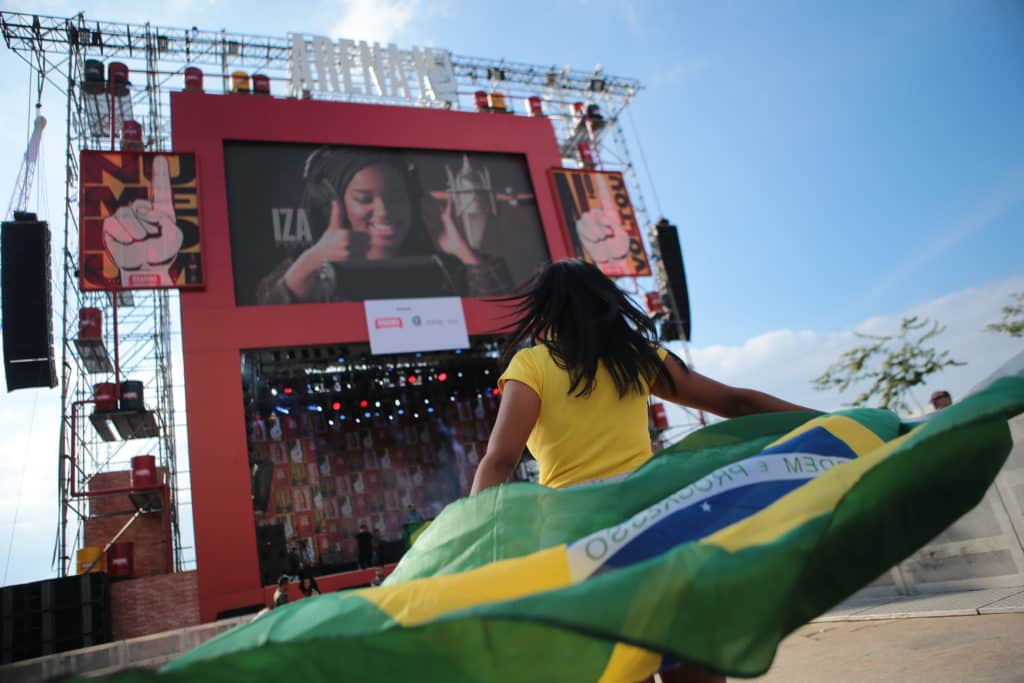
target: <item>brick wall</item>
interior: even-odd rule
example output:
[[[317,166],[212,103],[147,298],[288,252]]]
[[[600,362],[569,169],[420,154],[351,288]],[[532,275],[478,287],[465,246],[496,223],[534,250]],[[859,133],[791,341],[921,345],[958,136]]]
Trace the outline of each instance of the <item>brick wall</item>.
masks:
[[[150,576],[167,573],[167,557],[165,520],[163,512],[153,512],[142,515],[133,522],[117,542],[131,542],[133,546],[134,577]],[[92,497],[89,502],[90,518],[85,521],[84,545],[104,547],[135,513],[135,508],[127,493]],[[100,473],[90,480],[90,491],[126,488],[130,485],[130,473],[126,471]]]
[[[118,640],[137,637],[200,624],[197,575],[195,571],[190,571],[111,582],[111,605],[113,640]]]

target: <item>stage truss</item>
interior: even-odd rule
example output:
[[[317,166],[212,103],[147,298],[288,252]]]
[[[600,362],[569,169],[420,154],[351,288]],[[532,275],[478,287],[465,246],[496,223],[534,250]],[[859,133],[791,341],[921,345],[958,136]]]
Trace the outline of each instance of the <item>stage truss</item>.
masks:
[[[106,294],[81,292],[78,287],[78,163],[80,151],[115,149],[108,126],[96,125],[95,102],[81,89],[85,59],[122,62],[130,68],[131,88],[120,108],[143,126],[145,151],[171,150],[169,93],[183,89],[185,67],[196,66],[204,70],[204,90],[209,93],[229,92],[232,73],[239,70],[269,76],[272,96],[288,96],[293,40],[291,36],[266,36],[93,20],[81,14],[68,18],[2,11],[0,25],[6,45],[66,101],[66,131],[62,297],[62,411],[59,478],[60,506],[55,557],[60,575],[74,572],[74,549],[81,546],[83,523],[88,515],[87,500],[70,496],[72,477],[78,490],[87,490],[90,478],[102,472],[126,469],[133,454],[153,454],[170,475],[175,568],[187,568],[191,563],[181,545],[178,507],[189,491],[187,472],[179,468],[176,429],[174,394],[171,347],[180,348],[172,328],[172,310],[179,296],[173,291],[134,291],[118,306],[122,378],[145,381],[147,402],[157,417],[157,437],[107,442],[88,426],[71,431],[71,404],[92,398],[94,383],[111,380],[112,374],[93,373],[76,345],[80,308],[91,307],[103,310],[105,339],[112,340],[113,300]],[[501,91],[514,114],[526,114],[525,98],[540,96],[545,114],[552,122],[565,166],[580,167],[579,142],[590,142],[598,169],[623,172],[640,226],[652,224],[639,175],[631,154],[623,119],[630,101],[643,89],[638,81],[605,73],[452,55],[451,62],[458,87],[457,101],[447,106],[464,111],[476,111],[474,93]],[[599,105],[605,123],[597,132],[580,125],[572,109],[575,102]],[[315,99],[439,107],[437,101],[401,102],[382,97],[329,94],[313,93]],[[700,426],[696,414],[692,424],[672,426],[675,435]],[[635,294],[655,286],[648,281],[631,283]],[[71,471],[72,440],[79,455],[77,469]]]

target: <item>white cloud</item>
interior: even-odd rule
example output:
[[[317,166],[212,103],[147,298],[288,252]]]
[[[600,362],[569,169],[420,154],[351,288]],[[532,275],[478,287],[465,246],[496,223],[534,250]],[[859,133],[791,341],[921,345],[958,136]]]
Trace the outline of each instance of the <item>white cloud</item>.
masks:
[[[823,410],[839,409],[854,397],[854,393],[821,392],[814,390],[809,381],[822,373],[840,354],[858,343],[852,331],[777,330],[755,336],[738,346],[691,346],[690,353],[696,370],[724,383],[763,390],[796,403]],[[1022,340],[984,331],[985,324],[1001,319],[1001,308],[1009,302],[1009,293],[1024,290],[1024,276],[961,291],[920,304],[900,315],[867,319],[853,328],[860,333],[887,334],[897,330],[902,315],[917,315],[934,319],[945,325],[947,330],[933,341],[938,349],[948,349],[953,358],[965,362],[966,366],[949,368],[929,379],[928,386],[913,392],[920,405],[927,406],[927,396],[936,388],[948,389],[956,400],[961,398],[1009,359],[1024,350]],[[681,423],[689,421],[681,412],[671,413]]]
[[[341,16],[333,26],[330,33],[332,37],[343,37],[357,40],[376,41],[383,43],[392,42],[406,29],[417,16],[421,5],[420,0],[347,0],[342,3]]]

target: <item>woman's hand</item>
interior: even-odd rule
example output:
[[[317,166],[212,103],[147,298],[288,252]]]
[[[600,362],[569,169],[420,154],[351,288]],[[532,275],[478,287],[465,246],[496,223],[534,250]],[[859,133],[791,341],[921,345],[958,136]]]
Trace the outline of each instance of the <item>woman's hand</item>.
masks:
[[[444,198],[444,205],[440,215],[442,226],[442,231],[436,243],[439,249],[460,259],[464,264],[471,265],[478,263],[478,258],[471,248],[454,220],[453,211],[453,202],[450,194],[446,194]]]
[[[369,235],[345,228],[342,223],[342,210],[339,200],[333,200],[327,228],[317,242],[300,255],[286,272],[283,278],[284,283],[297,300],[305,300],[311,292],[315,278],[324,262],[341,262],[366,258],[369,242]]]

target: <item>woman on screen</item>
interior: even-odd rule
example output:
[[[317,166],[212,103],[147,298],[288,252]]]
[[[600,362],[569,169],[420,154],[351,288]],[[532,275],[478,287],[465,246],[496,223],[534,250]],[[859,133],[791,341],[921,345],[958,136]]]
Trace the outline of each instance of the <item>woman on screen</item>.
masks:
[[[261,282],[256,296],[261,304],[344,301],[380,296],[375,290],[408,285],[408,296],[454,295],[461,296],[483,296],[508,292],[513,283],[503,260],[471,249],[452,218],[452,201],[447,199],[440,216],[442,229],[436,239],[428,230],[421,215],[434,201],[423,197],[413,171],[396,156],[374,150],[321,148],[307,158],[304,170],[304,206],[318,240],[293,259],[286,260]]]

